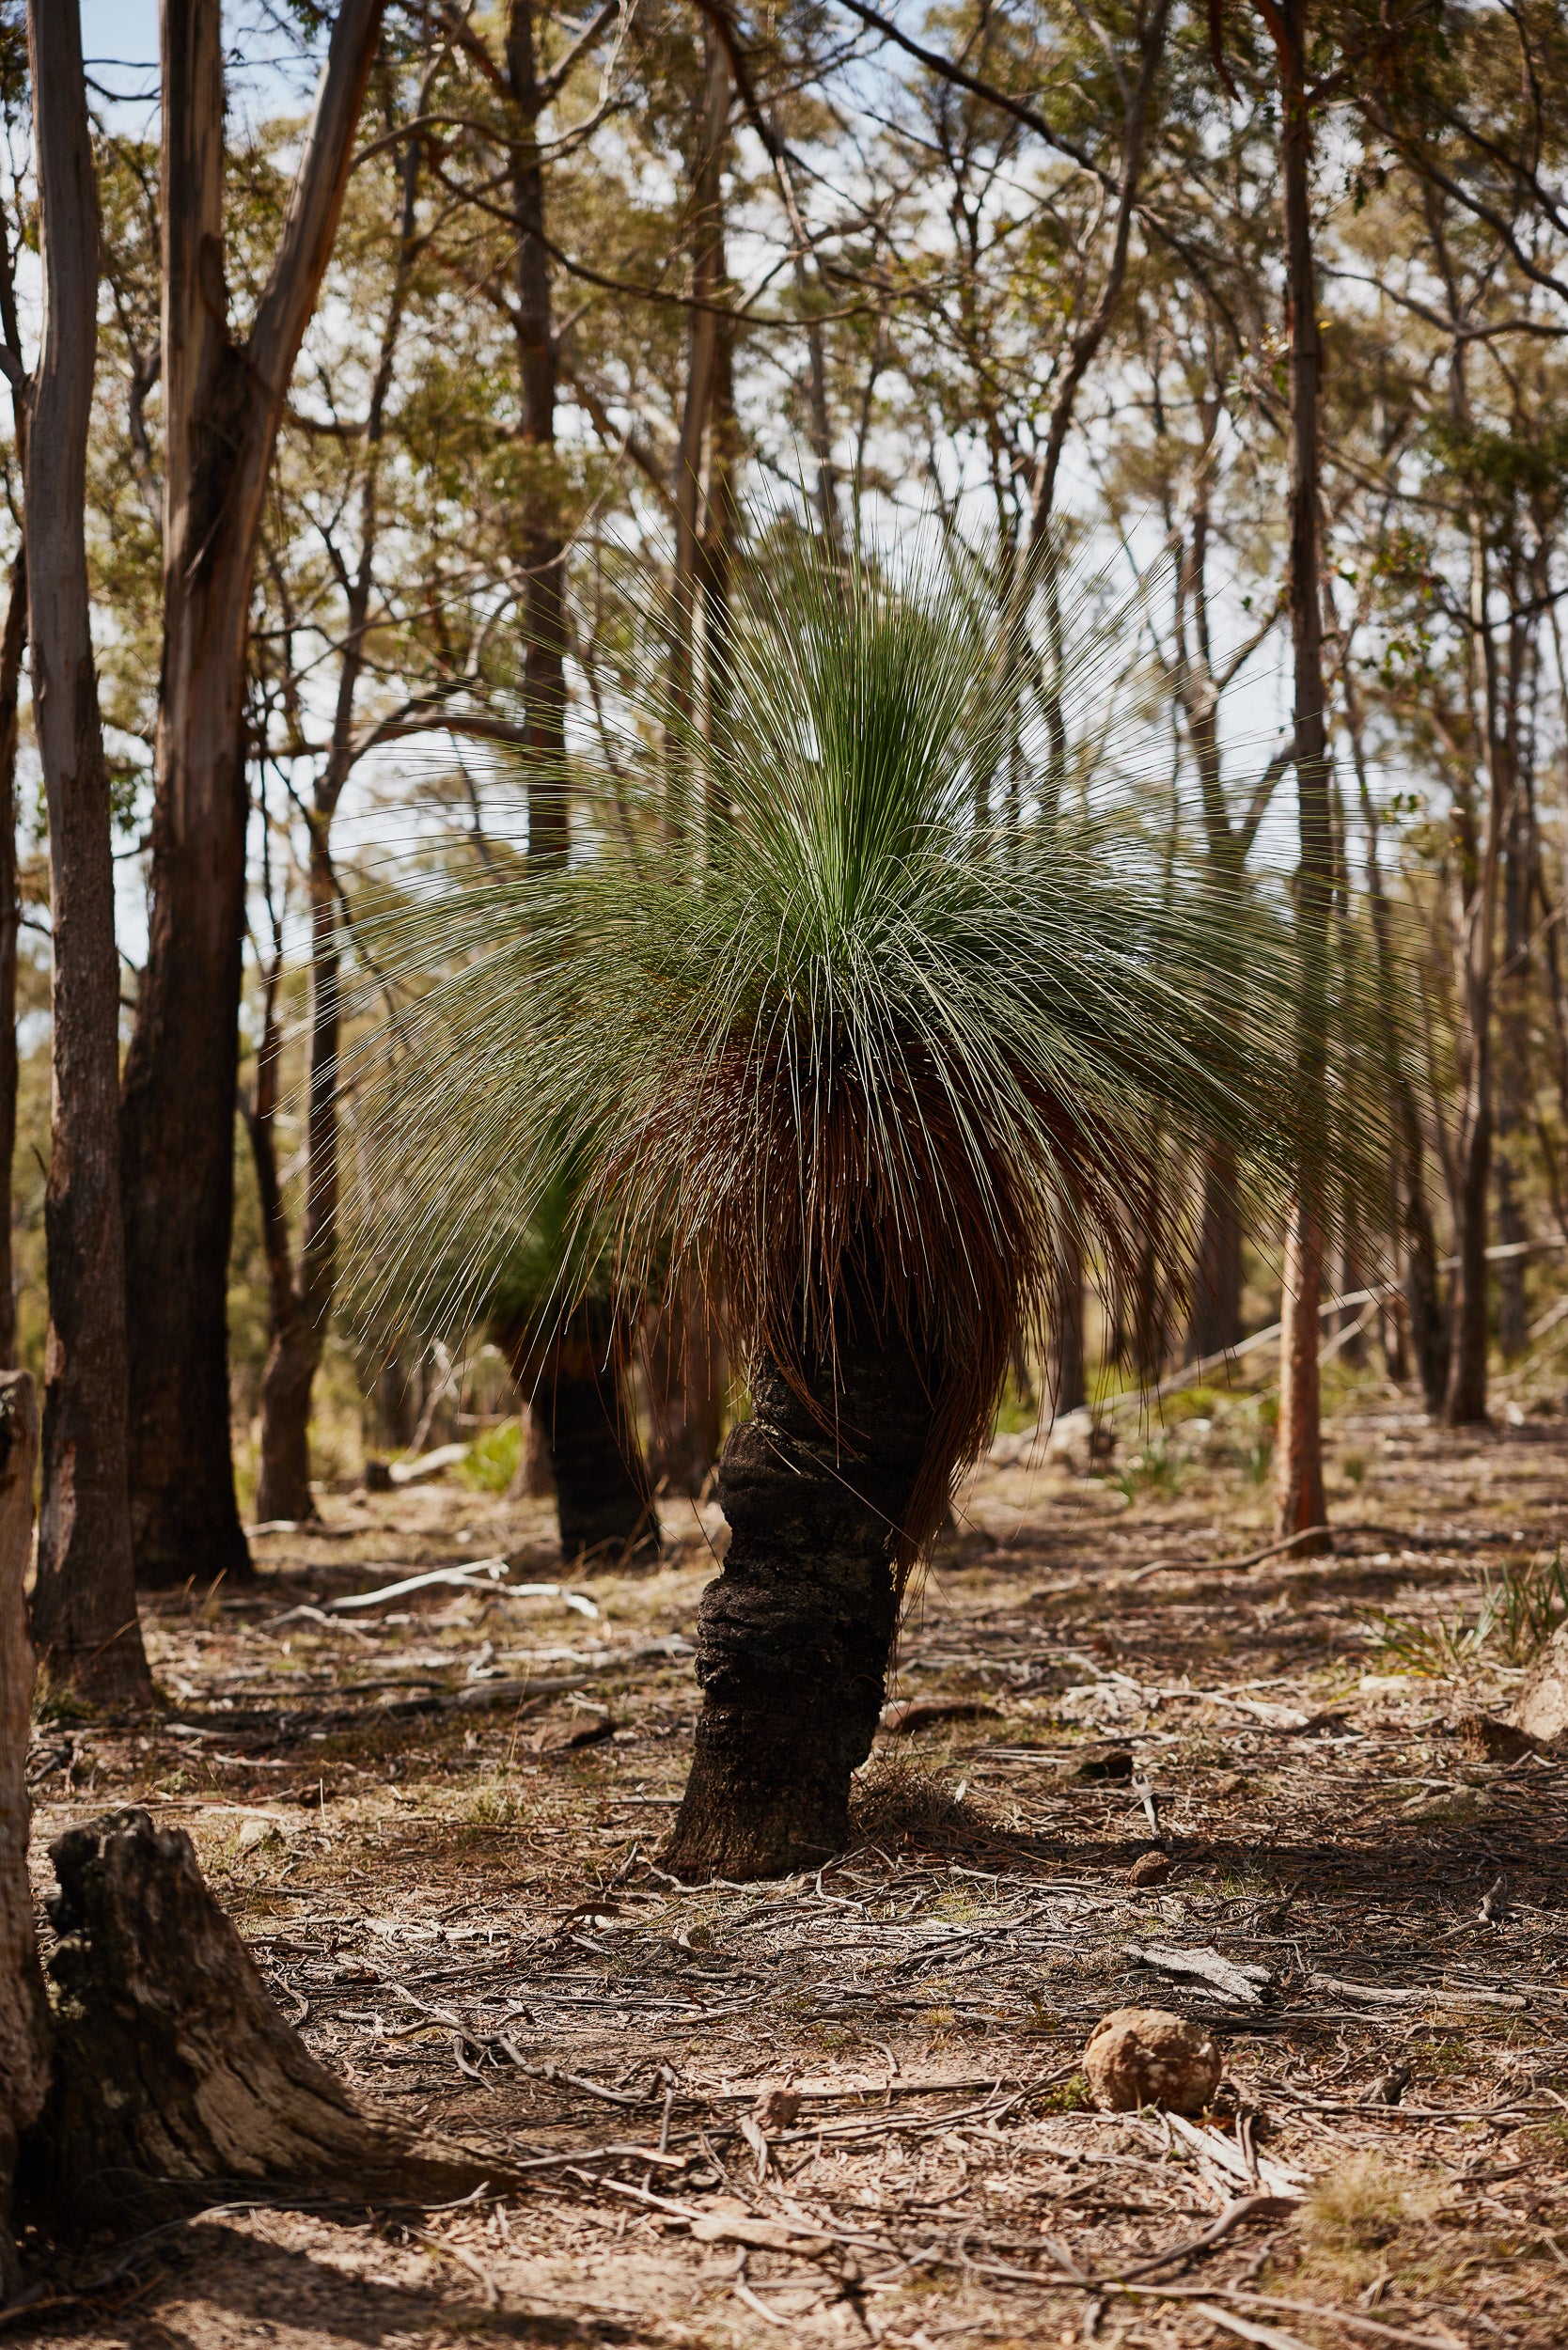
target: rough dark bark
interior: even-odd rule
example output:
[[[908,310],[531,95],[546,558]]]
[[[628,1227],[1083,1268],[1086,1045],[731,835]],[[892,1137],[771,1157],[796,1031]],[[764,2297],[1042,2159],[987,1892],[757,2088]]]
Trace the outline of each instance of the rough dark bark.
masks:
[[[624,1398],[621,1355],[606,1314],[585,1306],[544,1345],[532,1329],[496,1329],[494,1334],[510,1360],[514,1377],[547,1447],[556,1496],[563,1563],[586,1560],[606,1566],[646,1563],[657,1556],[662,1543],[651,1482],[634,1418]]]
[[[1085,1332],[1085,1277],[1081,1243],[1075,1225],[1069,1217],[1059,1237],[1056,1289],[1052,1304],[1047,1377],[1053,1416],[1058,1418],[1084,1407],[1087,1402]]]
[[[332,247],[362,99],[378,37],[383,0],[341,0],[273,268],[243,345],[231,337],[225,280],[222,29],[214,0],[164,0],[162,147],[164,480],[164,647],[156,750],[149,950],[124,1078],[122,1125],[125,1258],[131,1346],[132,1526],[139,1578],[151,1585],[252,1572],[233,1492],[227,1359],[227,1306],[247,810],[242,721],[251,595],[265,489],[289,381]]]
[[[127,1492],[127,1345],[121,1238],[118,1129],[118,979],[110,805],[90,631],[85,533],[86,456],[96,356],[100,234],[77,0],[36,0],[28,12],[46,307],[28,437],[25,526],[35,722],[48,803],[52,911],[52,1148],[45,1203],[49,1305],[39,1559],[33,1610],[36,1637],[53,1674],[99,1699],[147,1700],[151,1686],[136,1616]]]
[[[19,2140],[41,2109],[48,2083],[51,2023],[34,1935],[33,1900],[27,1864],[30,1815],[26,1765],[35,1669],[24,1588],[31,1548],[33,1475],[38,1454],[38,1416],[31,1377],[24,1371],[0,1372],[0,2300],[9,2299],[17,2283],[15,2248],[10,2230],[11,2188]]]
[[[550,94],[539,70],[533,0],[511,0],[507,28],[506,68],[516,126],[510,155],[515,256],[513,321],[522,400],[522,441],[530,469],[524,498],[523,537],[526,579],[523,602],[529,863],[547,869],[565,863],[569,847],[565,737],[565,564],[555,448],[557,355],[552,320],[550,258],[545,238],[544,173],[537,139],[538,118]]]
[[[585,1560],[611,1566],[648,1562],[660,1552],[660,1531],[651,1484],[635,1433],[621,1405],[614,1367],[602,1367],[598,1350],[586,1343],[564,1344],[547,1370],[533,1402],[545,1434],[556,1491],[562,1559],[566,1564]]]
[[[754,1375],[755,1416],[730,1434],[720,1460],[717,1493],[732,1534],[722,1574],[705,1590],[698,1613],[698,1676],[704,1694],[692,1767],[666,1863],[683,1878],[751,1879],[785,1873],[841,1851],[848,1838],[851,1776],[870,1753],[885,1695],[886,1665],[898,1610],[893,1555],[932,1427],[928,1386],[904,1344],[841,1330],[835,1378],[825,1362],[817,1369],[810,1407],[770,1361]]]
[[[156,1827],[147,1813],[133,1808],[69,1832],[50,1846],[59,1887],[46,1906],[58,1938],[46,1967],[55,1986],[55,2060],[49,2092],[38,2123],[23,2142],[17,2183],[20,2208],[63,2234],[100,2225],[123,2232],[211,2201],[238,2185],[317,2188],[359,2200],[444,2201],[507,2179],[507,2163],[443,2141],[416,2138],[392,2119],[360,2108],[282,2020],[236,1930],[211,1896],[185,1832]]]

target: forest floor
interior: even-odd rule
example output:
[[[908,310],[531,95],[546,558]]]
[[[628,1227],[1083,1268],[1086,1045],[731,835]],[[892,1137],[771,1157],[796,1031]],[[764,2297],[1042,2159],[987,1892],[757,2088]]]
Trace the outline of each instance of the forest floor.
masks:
[[[309,2046],[358,2092],[536,2167],[528,2194],[426,2214],[237,2204],[121,2250],[88,2246],[56,2272],[60,2302],[10,2334],[92,2350],[319,2350],[448,2344],[985,2344],[1561,2345],[1568,2333],[1568,1782],[1558,1762],[1469,1763],[1453,1727],[1466,1710],[1503,1712],[1560,1584],[1550,1564],[1568,1528],[1568,1414],[1557,1390],[1512,1403],[1487,1432],[1437,1433],[1404,1395],[1369,1374],[1341,1383],[1329,1446],[1336,1557],[1224,1569],[1268,1539],[1258,1402],[1201,1395],[1094,1471],[987,1463],[906,1620],[895,1694],[979,1709],[880,1741],[857,1796],[857,1848],[818,1874],[763,1887],[679,1888],[656,1865],[684,1776],[696,1704],[689,1647],[718,1513],[671,1504],[657,1572],[581,1579],[564,1598],[438,1585],[344,1613],[330,1603],[441,1564],[505,1556],[514,1582],[557,1579],[551,1512],[450,1483],[323,1499],[324,1530],[261,1535],[255,1588],[168,1595],[146,1618],[164,1716],[119,1727],[42,1711],[34,1749],[37,1865],[63,1827],[129,1801],[188,1828],[212,1883]],[[1170,2006],[1211,2026],[1227,2060],[1219,2103],[1201,2124],[1086,2110],[1080,2060],[1094,2021],[1120,2005]],[[764,2139],[748,2117],[763,2085],[790,2078],[803,2100],[795,2125]],[[1196,1950],[1262,1971],[1215,1991],[1156,1962]],[[1161,1883],[1128,1883],[1154,1844],[1144,1788],[1171,1867]]]

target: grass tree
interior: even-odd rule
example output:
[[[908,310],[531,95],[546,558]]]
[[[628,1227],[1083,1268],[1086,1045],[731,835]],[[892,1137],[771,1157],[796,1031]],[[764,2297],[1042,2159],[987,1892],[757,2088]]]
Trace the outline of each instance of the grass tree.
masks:
[[[852,1775],[871,1748],[902,1593],[965,1466],[982,1447],[1016,1341],[1045,1340],[1065,1240],[1114,1293],[1135,1272],[1152,1148],[1226,1134],[1278,1200],[1302,1144],[1292,1006],[1302,993],[1296,929],[1197,872],[1179,885],[1129,815],[1090,815],[1087,794],[1053,793],[1050,820],[992,831],[977,822],[974,786],[1013,722],[1014,666],[951,583],[902,588],[823,561],[756,588],[732,649],[732,703],[714,750],[728,807],[698,873],[641,861],[606,827],[557,875],[478,876],[470,892],[435,894],[377,954],[419,975],[379,1104],[368,1109],[383,1219],[360,1243],[379,1263],[417,1262],[440,1202],[458,1200],[474,1268],[524,1226],[567,1145],[578,1171],[577,1215],[599,1233],[618,1293],[638,1301],[689,1270],[722,1281],[753,1412],[727,1439],[716,1483],[731,1543],[698,1612],[702,1716],[668,1862],[686,1876],[763,1877],[823,1856],[845,1841]]]

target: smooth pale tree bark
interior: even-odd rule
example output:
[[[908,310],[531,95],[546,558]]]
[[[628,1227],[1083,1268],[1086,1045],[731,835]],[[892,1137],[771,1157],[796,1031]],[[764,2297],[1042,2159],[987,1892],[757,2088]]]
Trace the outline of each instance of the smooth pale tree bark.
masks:
[[[311,928],[311,986],[306,1197],[297,1273],[290,1259],[288,1227],[273,1141],[277,1092],[276,965],[270,974],[251,1132],[262,1204],[269,1273],[271,1335],[263,1378],[257,1515],[259,1522],[305,1521],[317,1515],[310,1480],[309,1427],[314,1381],[320,1368],[337,1286],[339,1185],[337,1102],[341,1033],[341,916],[331,848],[332,824],[359,752],[355,738],[356,705],[365,671],[382,523],[381,489],[387,408],[416,254],[420,145],[410,137],[400,158],[399,256],[368,404],[359,500],[357,561],[347,586],[344,634],[328,755],[316,782],[309,817],[308,886]],[[428,102],[429,82],[415,105],[417,116]]]
[[[545,240],[544,172],[537,137],[539,118],[557,85],[540,74],[532,0],[512,0],[507,24],[506,69],[517,126],[509,156],[515,245],[513,320],[522,400],[522,441],[531,470],[525,494],[524,555],[526,573],[523,607],[529,860],[545,870],[565,863],[569,846],[569,809],[566,789],[564,641],[564,554],[555,436],[557,361],[552,317],[550,258]]]
[[[35,1661],[28,1632],[24,1580],[31,1557],[32,1483],[38,1450],[38,1416],[31,1377],[24,1372],[0,1372],[0,2299],[9,2300],[18,2283],[15,2247],[10,2226],[11,2188],[19,2140],[41,2109],[47,2086],[50,2036],[48,2007],[35,1941],[33,1898],[27,1862],[31,1814],[26,1772]]]
[[[1259,0],[1277,52],[1281,111],[1280,141],[1289,348],[1289,588],[1294,666],[1294,747],[1300,842],[1296,913],[1302,953],[1299,1049],[1307,1130],[1301,1165],[1287,1220],[1281,1323],[1280,1399],[1276,1454],[1276,1529],[1281,1540],[1325,1528],[1320,1539],[1297,1543],[1298,1553],[1329,1547],[1323,1473],[1318,1355],[1325,1240],[1323,1174],[1316,1147],[1323,1134],[1326,1057],[1326,961],[1333,880],[1333,844],[1323,653],[1320,566],[1320,406],[1322,364],[1310,212],[1311,136],[1306,99],[1307,0]]]
[[[152,1692],[136,1616],[127,1483],[127,1358],[118,1143],[118,979],[110,806],[91,641],[85,535],[86,456],[96,359],[99,225],[77,0],[33,0],[28,15],[44,295],[43,329],[30,421],[24,507],[35,726],[48,804],[53,929],[51,1159],[45,1202],[49,1305],[39,1559],[33,1609],[36,1638],[52,1674],[100,1699],[147,1700]]]
[[[131,1508],[138,1576],[153,1585],[251,1571],[235,1499],[230,1454],[226,1310],[243,941],[247,797],[243,729],[249,611],[263,499],[289,382],[330,255],[384,0],[341,0],[270,275],[243,342],[231,334],[225,273],[222,32],[220,0],[163,0],[161,203],[163,282],[164,515],[164,650],[155,760],[149,952],[124,1076],[122,1127],[125,1265],[131,1346]]]

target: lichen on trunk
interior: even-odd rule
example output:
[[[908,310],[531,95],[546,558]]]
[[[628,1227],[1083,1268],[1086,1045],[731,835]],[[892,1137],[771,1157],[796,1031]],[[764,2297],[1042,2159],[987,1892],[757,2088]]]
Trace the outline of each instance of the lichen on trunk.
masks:
[[[729,1552],[699,1606],[698,1675],[704,1694],[693,1764],[666,1862],[682,1877],[764,1878],[823,1860],[847,1842],[852,1774],[869,1756],[882,1706],[899,1598],[897,1559],[933,1425],[933,1388],[903,1337],[878,1330],[840,1328],[835,1354],[816,1362],[807,1393],[796,1390],[775,1361],[765,1360],[753,1375],[754,1416],[729,1434],[719,1462],[718,1496],[730,1528]]]

